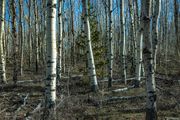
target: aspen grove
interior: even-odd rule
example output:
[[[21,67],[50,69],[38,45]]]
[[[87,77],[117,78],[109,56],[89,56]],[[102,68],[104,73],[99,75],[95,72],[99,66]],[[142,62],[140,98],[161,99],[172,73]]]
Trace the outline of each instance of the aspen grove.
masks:
[[[87,120],[129,120],[133,119],[140,120],[179,120],[180,116],[180,36],[179,32],[180,24],[180,0],[0,0],[0,100],[0,120],[21,120],[19,119],[28,120]]]

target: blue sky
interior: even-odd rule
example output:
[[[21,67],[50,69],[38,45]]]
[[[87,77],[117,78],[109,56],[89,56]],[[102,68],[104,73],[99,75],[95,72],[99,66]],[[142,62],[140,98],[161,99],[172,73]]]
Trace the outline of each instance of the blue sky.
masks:
[[[79,15],[81,15],[82,9],[81,3],[79,6],[79,2],[81,2],[81,0],[72,0],[74,4],[73,3],[74,9],[74,22],[75,28],[77,27],[78,23],[77,21],[80,19]],[[171,22],[173,19],[173,14],[174,10],[173,3],[174,0],[168,0],[169,4],[168,9],[169,13],[168,11],[168,22]],[[113,12],[113,15],[115,15],[119,16],[120,12],[120,9],[116,9],[117,5],[118,4],[119,7],[119,4],[120,0],[114,0],[113,1],[113,8],[116,8]],[[11,21],[10,17],[8,16],[10,16],[9,12],[10,13],[8,1],[10,0],[6,0],[6,13],[5,17],[6,21]],[[64,4],[64,12],[66,13],[66,17],[68,18],[67,14],[70,9],[70,7],[69,0],[65,0],[66,2]],[[28,11],[26,3],[27,2],[30,0],[23,0],[23,8],[25,16],[27,16],[28,12]],[[15,0],[17,5],[16,4],[16,8],[17,18],[18,18],[18,12],[19,14],[18,5],[18,0]],[[38,4],[39,7],[42,4],[41,1],[42,0],[37,0]],[[139,8],[139,10],[141,5],[140,2],[142,0],[138,0]],[[96,3],[97,1],[97,0],[91,0],[91,2]],[[33,11],[31,12],[32,16],[32,20],[34,15],[33,16],[33,12],[34,13]],[[162,4],[164,4],[165,0],[162,0]],[[40,14],[39,17],[42,13],[42,10],[40,10]],[[25,25],[25,21],[23,21],[23,25]],[[176,0],[178,1],[179,4],[180,2],[180,0]],[[101,0],[98,1],[99,3]],[[119,2],[117,3],[116,3],[117,1]],[[127,8],[125,11],[126,12]],[[179,11],[180,13],[180,8]],[[18,19],[16,20],[18,21]],[[102,7],[103,9],[103,6]],[[162,12],[163,14],[163,11]]]

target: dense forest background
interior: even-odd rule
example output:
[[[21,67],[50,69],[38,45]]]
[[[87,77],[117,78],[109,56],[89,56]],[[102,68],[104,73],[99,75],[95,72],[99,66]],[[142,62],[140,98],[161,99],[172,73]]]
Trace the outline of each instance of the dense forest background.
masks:
[[[38,119],[93,119],[107,119],[111,120],[135,119],[139,120],[144,119],[149,120],[164,119],[171,120],[169,119],[179,120],[180,111],[179,107],[180,97],[180,36],[179,32],[180,20],[180,0],[0,0],[0,93],[0,119],[4,120],[15,119],[25,119],[29,120]]]

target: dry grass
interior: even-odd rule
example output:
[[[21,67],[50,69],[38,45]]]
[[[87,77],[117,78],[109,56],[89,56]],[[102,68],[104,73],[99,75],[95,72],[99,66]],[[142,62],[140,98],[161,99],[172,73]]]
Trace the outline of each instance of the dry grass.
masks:
[[[143,120],[145,117],[145,99],[120,101],[103,103],[102,100],[106,99],[113,96],[134,96],[142,94],[145,94],[145,84],[139,88],[131,89],[127,91],[119,93],[112,93],[111,90],[113,89],[126,87],[123,83],[114,83],[112,89],[107,89],[107,83],[101,83],[100,87],[100,91],[97,93],[91,93],[89,86],[89,82],[85,76],[74,76],[69,79],[63,79],[60,84],[57,88],[57,107],[56,111],[58,120],[98,120]],[[28,117],[28,116],[34,120],[39,120],[42,115],[42,109],[32,114],[31,114],[34,109],[41,103],[43,104],[44,94],[44,86],[43,81],[35,82],[27,82],[14,86],[9,76],[8,79],[9,84],[0,87],[0,120],[13,120],[15,115],[17,120],[22,120]],[[180,87],[176,80],[172,82],[173,76],[169,76],[168,80],[163,77],[165,75],[161,75],[161,79],[156,80],[157,85],[162,88],[157,90],[158,97],[157,102],[159,119],[163,120],[167,117],[171,117],[180,118],[180,108],[179,104],[180,100]],[[26,71],[23,77],[19,77],[19,80],[43,80],[43,73],[35,74],[31,73],[31,71]],[[23,104],[22,100],[28,93],[29,95],[26,104],[20,111],[16,113],[16,110]],[[10,75],[11,71],[7,74]]]

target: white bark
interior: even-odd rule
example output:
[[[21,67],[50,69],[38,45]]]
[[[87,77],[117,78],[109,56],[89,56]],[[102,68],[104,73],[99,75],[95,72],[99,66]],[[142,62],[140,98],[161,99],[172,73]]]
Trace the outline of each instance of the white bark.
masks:
[[[94,61],[93,50],[92,52],[91,37],[90,26],[89,19],[87,11],[87,2],[86,0],[82,0],[83,8],[84,24],[84,29],[87,41],[87,48],[88,64],[88,68],[91,81],[91,87],[92,91],[97,91],[98,89],[98,85],[97,80],[95,66]]]
[[[0,3],[0,82],[7,83],[6,79],[5,66],[5,60],[3,50],[3,40],[4,26],[5,11],[5,0],[1,0]]]
[[[57,61],[57,80],[59,81],[61,79],[62,69],[62,38],[63,40],[62,35],[62,30],[63,30],[62,26],[63,28],[62,23],[62,0],[59,0],[58,3],[59,4],[58,8],[59,6],[58,11],[58,26],[59,24],[58,28],[59,26],[58,42],[58,53],[57,58],[58,56]]]
[[[48,0],[47,5],[47,38],[47,56],[46,60],[47,60],[46,78],[45,83],[46,87],[45,94],[45,106],[47,109],[54,108],[56,99],[56,57],[57,53],[56,46],[56,7],[57,1],[55,0]]]
[[[138,36],[137,34],[138,48],[139,46],[137,57],[138,57],[136,61],[136,74],[135,87],[139,87],[139,84],[141,80],[142,65],[142,63],[143,57],[142,59],[143,55],[142,57],[143,42],[143,32],[142,28],[143,30],[142,26],[143,27],[141,23],[140,27],[141,26],[140,30],[137,32]]]
[[[154,0],[154,5],[155,3],[154,8],[153,14],[152,17],[153,15],[152,20],[152,37],[153,51],[153,58],[154,56],[153,60],[154,58],[153,62],[154,66],[154,71],[156,71],[156,56],[157,52],[158,38],[158,19],[160,11],[159,7],[161,0]]]
[[[126,53],[126,47],[125,32],[125,23],[124,8],[124,0],[121,0],[120,4],[121,10],[121,39],[123,42],[122,50],[123,48],[122,53],[122,57],[123,71],[122,79],[124,79],[126,85],[127,81],[126,80],[126,55],[125,57]]]
[[[112,81],[113,67],[113,56],[114,58],[113,53],[113,48],[112,33],[112,0],[107,1],[109,2],[108,10],[109,14],[109,42],[108,42],[109,44],[108,48],[109,46],[108,53],[109,53],[108,56],[108,76],[109,80],[108,83],[108,87],[112,87]]]
[[[111,91],[114,92],[114,93],[127,91],[134,88],[136,86],[132,85],[134,86],[129,86],[127,87],[114,90]]]
[[[139,87],[139,84],[141,80],[141,75],[143,71],[142,67],[143,63],[142,64],[143,57],[142,59],[143,55],[142,57],[143,43],[143,23],[139,18],[138,9],[138,5],[137,0],[135,1],[136,7],[136,14],[135,16],[136,20],[135,24],[136,22],[136,28],[137,32],[136,33],[137,49],[137,53],[136,66],[136,72],[135,70],[136,76],[135,83],[135,87]]]

